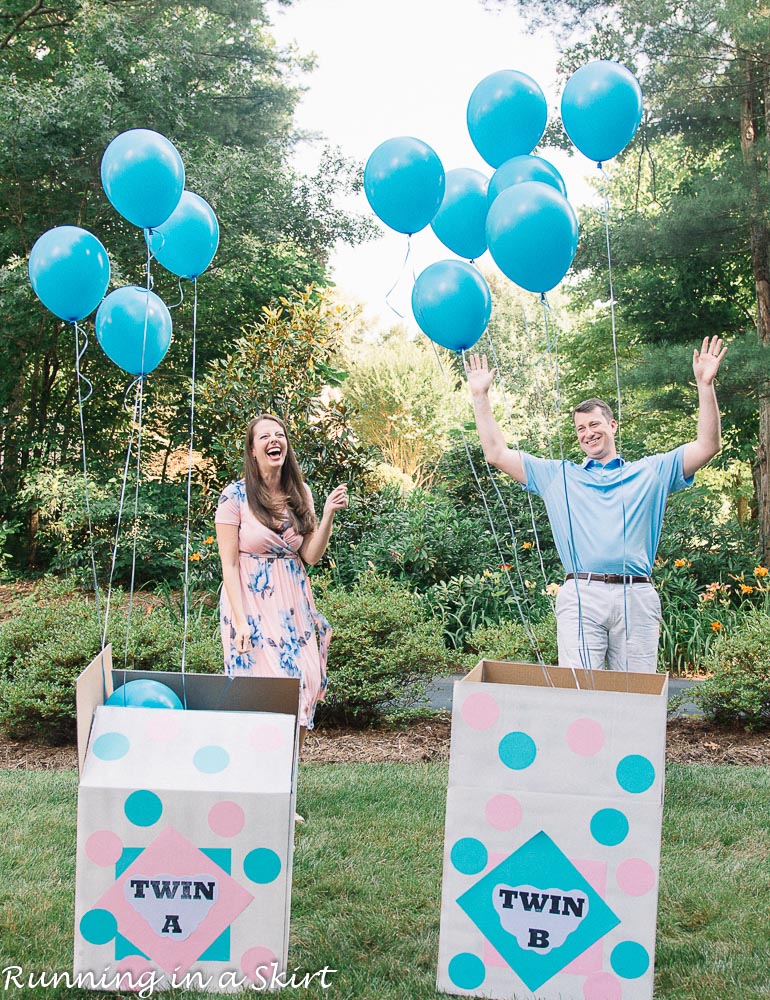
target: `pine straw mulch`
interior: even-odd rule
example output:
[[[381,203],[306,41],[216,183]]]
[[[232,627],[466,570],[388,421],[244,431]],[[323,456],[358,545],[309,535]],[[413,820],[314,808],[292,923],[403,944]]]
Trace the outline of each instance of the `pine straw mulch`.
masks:
[[[447,760],[449,752],[450,722],[448,714],[431,719],[421,720],[403,729],[373,729],[361,730],[326,728],[314,730],[308,734],[301,758],[305,763],[415,763]],[[676,763],[751,765],[770,765],[770,735],[720,727],[699,719],[677,718],[669,720],[667,731],[667,760]],[[35,743],[9,740],[0,735],[0,769],[22,770],[37,769],[48,770],[77,768],[77,752],[74,746],[52,747]]]

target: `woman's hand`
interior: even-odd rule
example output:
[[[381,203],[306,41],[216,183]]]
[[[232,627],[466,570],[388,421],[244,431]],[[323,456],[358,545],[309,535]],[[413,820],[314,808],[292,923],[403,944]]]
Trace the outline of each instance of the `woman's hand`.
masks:
[[[348,489],[346,484],[341,484],[331,491],[324,504],[324,515],[329,515],[333,517],[336,511],[348,507],[349,500],[348,495]]]
[[[233,643],[235,650],[238,654],[243,654],[247,652],[251,649],[251,627],[247,624],[237,625],[233,624],[231,627],[231,634]]]

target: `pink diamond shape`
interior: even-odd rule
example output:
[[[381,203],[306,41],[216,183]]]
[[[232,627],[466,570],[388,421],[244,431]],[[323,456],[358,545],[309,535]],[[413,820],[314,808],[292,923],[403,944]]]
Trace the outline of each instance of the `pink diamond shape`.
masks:
[[[120,934],[127,938],[169,974],[183,975],[196,960],[246,908],[254,898],[251,894],[174,828],[167,825],[94,905],[111,912],[116,917]],[[213,902],[202,897],[202,905],[207,911],[194,930],[180,940],[174,919],[168,921],[166,934],[160,933],[142,915],[139,908],[128,901],[127,895],[135,896],[138,891],[155,895],[155,888],[150,883],[152,879],[159,880],[161,891],[170,878],[180,882],[173,895],[201,895],[201,887],[194,884],[205,880],[203,891],[213,896]],[[174,918],[174,899],[169,899],[169,915]],[[167,894],[173,890],[173,883],[166,887]],[[185,890],[185,881],[193,884]]]

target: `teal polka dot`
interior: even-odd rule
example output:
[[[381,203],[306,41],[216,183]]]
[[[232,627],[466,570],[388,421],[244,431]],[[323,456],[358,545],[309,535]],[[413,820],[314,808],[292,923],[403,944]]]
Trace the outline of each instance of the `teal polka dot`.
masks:
[[[249,852],[244,859],[243,867],[245,875],[250,881],[260,884],[266,884],[275,880],[280,873],[282,865],[280,857],[275,851],[265,848],[259,848]]]
[[[161,800],[157,794],[147,790],[139,790],[129,795],[124,806],[124,811],[127,818],[132,824],[142,827],[149,827],[156,823],[162,815],[163,807]]]
[[[633,941],[626,941],[618,944],[611,952],[610,961],[613,971],[619,976],[626,979],[635,979],[641,977],[648,970],[650,963],[650,958],[646,949],[638,943]]]
[[[469,991],[477,988],[483,983],[486,971],[483,962],[476,956],[470,953],[461,953],[454,956],[450,961],[448,967],[449,978],[456,987]]]
[[[655,767],[649,759],[641,755],[629,755],[622,759],[616,767],[616,777],[621,788],[630,793],[638,794],[650,789],[655,779]]]
[[[225,749],[216,745],[210,745],[199,749],[195,754],[193,760],[195,768],[204,773],[212,774],[221,772],[227,768],[230,762],[230,757]]]
[[[508,768],[516,770],[523,770],[532,764],[536,755],[536,746],[533,739],[524,732],[512,732],[504,736],[499,745],[498,752],[502,763]]]
[[[95,756],[102,760],[109,761],[118,760],[126,755],[130,747],[130,743],[127,737],[121,733],[113,732],[103,734],[95,739],[92,746],[93,752]]]
[[[102,945],[114,939],[118,930],[116,917],[109,911],[104,909],[92,909],[85,913],[80,922],[80,931],[83,938],[91,944]]]
[[[625,815],[617,809],[608,808],[597,811],[591,819],[590,828],[593,838],[600,844],[607,846],[615,846],[621,843],[629,833],[629,822]]]
[[[488,853],[484,843],[474,838],[464,838],[457,841],[451,849],[451,861],[456,870],[463,874],[472,875],[481,872],[486,866],[488,859]]]

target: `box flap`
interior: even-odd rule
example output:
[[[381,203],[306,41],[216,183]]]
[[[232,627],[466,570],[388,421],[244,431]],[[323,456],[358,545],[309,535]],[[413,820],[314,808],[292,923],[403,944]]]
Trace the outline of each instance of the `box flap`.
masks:
[[[238,676],[233,677],[222,674],[206,674],[182,673],[178,671],[141,671],[113,669],[112,678],[115,689],[132,680],[147,679],[159,681],[173,690],[188,709],[213,711],[270,712],[299,716],[300,678]]]
[[[540,687],[552,687],[575,690],[606,691],[667,697],[668,674],[639,673],[630,671],[588,670],[510,661],[497,661],[483,659],[459,684],[470,682],[521,685]]]
[[[78,762],[79,772],[82,773],[94,712],[97,706],[102,705],[112,692],[112,666],[111,645],[107,645],[82,672],[76,680],[76,705]]]

